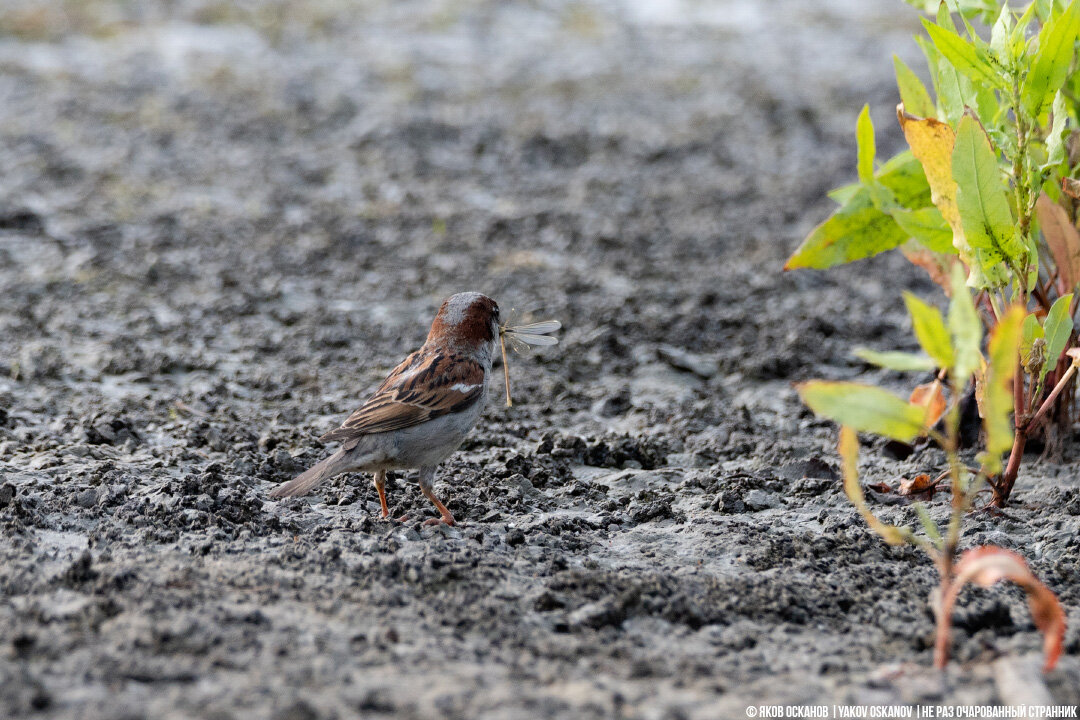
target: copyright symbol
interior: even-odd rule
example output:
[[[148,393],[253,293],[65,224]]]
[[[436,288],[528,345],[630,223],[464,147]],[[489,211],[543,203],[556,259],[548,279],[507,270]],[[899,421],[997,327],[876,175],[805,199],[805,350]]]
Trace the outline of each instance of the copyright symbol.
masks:
[[[745,711],[747,716],[751,718],[756,717],[758,713],[756,706],[748,706]]]

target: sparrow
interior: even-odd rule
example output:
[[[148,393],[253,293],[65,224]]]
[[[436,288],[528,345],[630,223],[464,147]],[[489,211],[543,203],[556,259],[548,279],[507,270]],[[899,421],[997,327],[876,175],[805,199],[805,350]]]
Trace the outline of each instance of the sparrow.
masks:
[[[373,473],[384,519],[389,513],[385,492],[386,471],[419,468],[419,486],[441,515],[424,523],[454,525],[454,517],[431,490],[437,466],[458,448],[478,419],[484,407],[491,368],[499,333],[499,308],[494,299],[473,291],[452,295],[442,303],[423,346],[395,367],[371,397],[336,429],[320,437],[321,441],[343,441],[340,449],[295,478],[275,488],[269,495],[275,498],[303,495],[327,480],[344,473],[360,471]]]

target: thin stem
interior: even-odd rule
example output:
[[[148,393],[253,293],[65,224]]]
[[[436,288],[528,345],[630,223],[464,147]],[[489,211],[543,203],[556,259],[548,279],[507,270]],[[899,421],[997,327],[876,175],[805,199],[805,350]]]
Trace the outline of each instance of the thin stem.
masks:
[[[1023,430],[1026,433],[1032,429],[1043,416],[1047,413],[1071,378],[1077,373],[1077,365],[1073,362],[1064,374],[1058,381],[1048,397],[1043,402],[1036,413],[1024,424]]]
[[[962,509],[965,494],[962,480],[964,468],[959,456],[959,430],[960,420],[959,403],[955,403],[947,416],[946,429],[947,436],[943,445],[948,458],[952,497],[949,525],[943,542],[942,559],[942,576],[944,581],[950,578],[953,559],[960,539]],[[950,394],[954,397],[960,397],[953,381]]]
[[[504,376],[506,396],[506,407],[512,407],[510,380],[505,342],[502,333],[500,333],[500,345],[504,372]]]
[[[1035,406],[1042,394],[1044,389],[1045,375],[1036,382],[1034,391],[1030,394],[1028,403],[1027,404],[1027,415],[1029,416],[1033,414],[1035,410]]]
[[[991,505],[1002,508],[1007,501],[1017,477],[1026,444],[1030,422],[1026,417],[1026,406],[1023,389],[1024,382],[1023,373],[1018,369],[1013,379],[1014,385],[1014,423],[1015,427],[1013,444],[1006,467],[1001,477],[993,485],[993,497],[991,501]]]
[[[937,632],[936,630],[935,665],[941,669],[947,661],[950,618],[944,613],[944,600],[951,587],[954,561],[961,532],[962,508],[966,503],[966,494],[963,488],[962,473],[965,468],[960,461],[958,449],[960,416],[958,403],[951,408],[946,421],[947,436],[941,444],[947,454],[952,493],[949,525],[944,537],[941,551],[937,558],[940,579],[938,603],[935,609]],[[950,382],[952,397],[958,397],[955,382]]]
[[[1013,161],[1013,172],[1015,203],[1018,216],[1018,225],[1025,249],[1029,246],[1033,203],[1031,199],[1032,193],[1027,173],[1028,133],[1027,120],[1024,116],[1018,79],[1014,79],[1012,91],[1012,108],[1017,138],[1017,151]],[[1013,267],[1016,280],[1023,292],[1025,306],[1031,292],[1027,286],[1026,267],[1020,271]]]
[[[1002,476],[993,486],[993,493],[990,505],[996,507],[1003,507],[1008,500],[1017,476],[1026,444],[1027,433],[1018,427],[1015,432],[1013,445],[1006,468]]]
[[[991,308],[994,321],[996,323],[998,322],[1003,314],[1003,308],[1005,304],[1004,292],[1002,289],[1002,296],[999,300],[991,291],[986,294]]]

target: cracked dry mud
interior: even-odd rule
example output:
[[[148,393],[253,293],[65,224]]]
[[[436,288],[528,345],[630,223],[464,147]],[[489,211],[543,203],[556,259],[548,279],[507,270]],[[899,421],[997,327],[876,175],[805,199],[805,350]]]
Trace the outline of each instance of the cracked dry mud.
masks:
[[[994,658],[1037,664],[1041,644],[1018,589],[965,590],[957,616],[953,662],[943,675],[931,671],[933,566],[915,551],[882,545],[843,498],[831,428],[802,409],[790,383],[811,377],[860,378],[900,388],[911,379],[873,371],[850,356],[853,346],[912,347],[900,290],[938,297],[928,282],[891,255],[828,273],[780,274],[782,259],[829,208],[824,191],[854,176],[853,117],[871,100],[883,154],[897,150],[890,52],[914,59],[915,13],[898,1],[656,3],[490,2],[86,2],[10,0],[0,10],[0,717],[62,718],[739,718],[748,702],[1000,702]],[[515,407],[493,398],[472,438],[441,470],[436,488],[462,523],[454,528],[420,526],[432,510],[408,474],[393,474],[387,486],[396,523],[381,521],[370,477],[339,477],[312,497],[271,503],[266,493],[328,451],[314,439],[340,421],[423,336],[440,299],[460,289],[482,289],[507,306],[563,321],[561,345],[514,361]],[[1075,442],[1056,460],[1030,455],[1007,518],[973,517],[964,540],[1020,550],[1065,604],[1071,620],[1061,667],[1044,678],[1057,703],[1080,701],[1080,488]],[[867,482],[892,481],[942,464],[932,451],[894,462],[872,443],[861,454]],[[910,522],[905,506],[871,494],[884,520]],[[939,494],[930,511],[943,518],[948,498]]]

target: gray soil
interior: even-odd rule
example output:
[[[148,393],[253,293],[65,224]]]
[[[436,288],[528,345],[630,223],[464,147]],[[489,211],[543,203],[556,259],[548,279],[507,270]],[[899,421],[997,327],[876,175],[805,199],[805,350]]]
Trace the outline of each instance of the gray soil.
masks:
[[[823,193],[854,175],[853,117],[870,100],[883,155],[899,149],[890,53],[915,59],[916,12],[896,0],[613,2],[421,0],[285,2],[3,0],[0,20],[0,716],[60,718],[741,718],[746,703],[1009,701],[999,657],[1024,668],[1039,663],[1041,640],[1016,587],[964,591],[957,615],[953,662],[944,675],[931,671],[933,565],[915,550],[888,547],[868,531],[840,490],[834,428],[803,410],[790,383],[811,377],[858,378],[900,389],[918,379],[872,370],[851,357],[853,347],[912,348],[900,290],[941,296],[897,255],[826,273],[781,274],[782,260],[831,207]],[[515,407],[494,398],[467,444],[441,468],[436,488],[460,522],[456,528],[422,526],[434,513],[408,472],[387,483],[395,522],[381,520],[369,476],[342,476],[309,497],[274,503],[267,492],[329,452],[315,439],[341,421],[422,337],[442,297],[469,288],[565,326],[560,346],[511,360]],[[970,517],[964,542],[1016,548],[1063,601],[1072,620],[1061,665],[1044,680],[1057,703],[1080,702],[1080,486],[1075,442],[1053,460],[1030,454],[1007,517]],[[861,459],[867,483],[940,470],[942,456],[926,449],[898,462],[868,437]],[[893,495],[869,493],[884,520],[913,523],[910,509]],[[938,494],[929,508],[943,519],[949,496]]]

